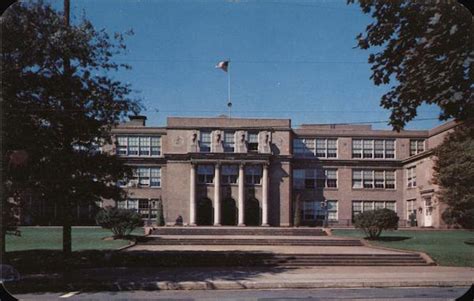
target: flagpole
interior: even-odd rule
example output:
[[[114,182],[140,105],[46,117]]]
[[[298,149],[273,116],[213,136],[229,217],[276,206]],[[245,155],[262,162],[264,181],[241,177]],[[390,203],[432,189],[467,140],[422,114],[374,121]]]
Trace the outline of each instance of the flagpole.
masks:
[[[231,98],[231,87],[230,83],[231,77],[230,70],[231,72],[230,61],[230,57],[228,60],[228,79],[228,105],[227,103],[229,110],[229,118],[231,118],[231,109],[232,105]]]

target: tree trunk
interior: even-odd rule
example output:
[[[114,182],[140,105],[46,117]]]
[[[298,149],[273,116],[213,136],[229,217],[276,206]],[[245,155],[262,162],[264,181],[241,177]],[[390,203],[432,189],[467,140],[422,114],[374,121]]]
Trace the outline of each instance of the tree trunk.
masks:
[[[71,254],[72,250],[72,235],[71,231],[72,231],[70,214],[68,206],[62,205],[63,209],[61,213],[63,216],[63,255],[68,258]]]
[[[4,264],[7,262],[6,253],[6,231],[3,219],[0,223],[0,264]]]

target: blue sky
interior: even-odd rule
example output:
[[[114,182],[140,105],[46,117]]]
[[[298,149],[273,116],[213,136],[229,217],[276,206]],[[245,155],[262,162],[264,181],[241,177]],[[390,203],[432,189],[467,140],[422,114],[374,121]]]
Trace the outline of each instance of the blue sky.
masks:
[[[370,16],[363,15],[357,5],[346,5],[345,0],[318,1],[278,0],[259,1],[191,0],[71,0],[72,16],[77,19],[83,14],[98,28],[104,28],[109,32],[124,32],[132,28],[135,34],[127,39],[128,53],[116,59],[130,64],[133,70],[112,74],[115,78],[131,83],[136,95],[148,109],[142,113],[148,117],[148,125],[164,126],[167,116],[215,116],[227,113],[227,76],[223,71],[213,68],[219,60],[231,58],[232,117],[292,118],[293,127],[303,123],[333,123],[379,121],[388,120],[389,112],[379,107],[380,97],[388,87],[375,87],[370,79],[370,65],[366,63],[369,52],[355,49],[355,37],[370,21]],[[430,128],[440,123],[437,119],[409,123],[408,129]],[[438,108],[423,106],[417,118],[432,118],[438,115]],[[376,123],[373,128],[388,129],[387,123]],[[62,0],[54,5],[62,9]]]

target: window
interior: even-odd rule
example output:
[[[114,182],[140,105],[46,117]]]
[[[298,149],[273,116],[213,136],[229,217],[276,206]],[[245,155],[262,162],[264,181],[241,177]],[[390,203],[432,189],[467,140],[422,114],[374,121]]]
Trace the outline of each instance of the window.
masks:
[[[360,213],[367,211],[386,208],[396,212],[396,202],[394,201],[352,201],[352,219],[354,219],[354,217]]]
[[[139,199],[138,202],[138,212],[144,220],[145,219],[149,218],[153,219],[156,219],[157,215],[157,200]]]
[[[410,215],[415,214],[416,217],[416,199],[410,199],[412,200],[407,200],[407,204],[406,206],[407,210],[407,214],[406,216],[407,220],[410,220]]]
[[[407,187],[410,188],[415,187],[417,186],[416,179],[416,166],[412,166],[407,168]]]
[[[337,139],[327,139],[327,158],[336,158],[337,156]]]
[[[161,187],[161,168],[150,168],[150,187]]]
[[[198,178],[198,183],[201,184],[206,184],[213,183],[214,173],[214,166],[212,165],[199,165],[197,170]]]
[[[238,175],[238,166],[234,165],[222,165],[221,178],[222,184],[233,184],[237,183]]]
[[[200,152],[210,152],[211,150],[211,132],[209,131],[201,131],[200,134],[200,139],[199,144],[200,148]]]
[[[380,159],[390,159],[395,158],[395,140],[391,139],[387,139],[383,140],[379,139],[352,139],[352,158],[356,158],[373,159],[371,158]]]
[[[294,148],[294,152],[296,156],[301,157],[311,157],[315,156],[319,158],[337,158],[337,139],[315,138],[317,139],[293,139]]]
[[[262,167],[257,165],[251,165],[245,167],[245,176],[246,184],[252,185],[255,184],[260,184],[261,180],[262,172]]]
[[[149,156],[150,154],[150,137],[139,137],[139,155],[142,156]]]
[[[327,209],[323,204],[325,203],[322,201],[304,201],[303,203],[302,214],[303,220],[307,221],[324,220],[326,215],[326,208],[327,210],[327,216],[329,221],[337,221],[338,217],[338,211],[337,201],[328,200],[326,203]]]
[[[375,188],[386,189],[395,189],[395,171],[391,170],[364,170],[352,169],[352,187],[356,189],[364,188],[369,189]]]
[[[363,140],[363,144],[362,142],[363,148],[363,158],[373,158],[373,149],[374,141],[372,140]]]
[[[161,156],[161,136],[117,136],[117,147],[116,154],[122,156]]]
[[[127,209],[135,211],[139,210],[138,209],[138,200],[136,199],[126,199],[128,200],[118,201],[116,204],[117,208],[123,209]]]
[[[327,169],[325,170],[326,178],[326,187],[331,188],[337,188],[337,169]]]
[[[295,155],[299,157],[310,157],[314,156],[314,139],[294,139],[293,141],[294,151]]]
[[[293,184],[295,189],[310,189],[330,187],[333,188],[337,188],[337,169],[295,169],[293,172]]]
[[[249,132],[248,135],[248,152],[258,152],[258,134],[253,132]]]
[[[235,150],[235,133],[233,132],[224,132],[224,141],[223,139],[224,152],[234,152]]]
[[[138,185],[141,187],[146,187],[150,186],[150,168],[138,168],[137,171]]]
[[[139,167],[133,170],[133,178],[129,183],[128,181],[128,186],[137,187],[161,187],[161,167]],[[126,180],[121,180],[118,186],[125,186]]]
[[[362,158],[362,140],[352,140],[352,157],[355,158]]]
[[[117,138],[117,155],[126,156],[128,153],[127,149],[128,147],[128,141],[127,137],[120,136],[118,137]]]
[[[410,140],[410,156],[416,155],[424,151],[424,148],[425,140],[421,139],[416,139],[418,140]]]
[[[294,189],[304,189],[305,185],[305,170],[303,169],[294,169],[293,172],[293,183]]]
[[[151,137],[151,155],[154,156],[160,156],[161,154],[161,141],[160,137]]]
[[[128,155],[131,156],[138,156],[139,154],[139,137],[128,137]]]
[[[153,199],[128,199],[126,200],[117,202],[117,208],[132,210],[139,213],[143,219],[151,218],[152,219],[156,219],[157,213],[157,204],[159,200]]]

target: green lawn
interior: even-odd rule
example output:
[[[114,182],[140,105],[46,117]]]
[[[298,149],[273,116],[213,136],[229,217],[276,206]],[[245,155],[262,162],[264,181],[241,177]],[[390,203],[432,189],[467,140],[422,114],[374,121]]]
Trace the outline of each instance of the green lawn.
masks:
[[[422,231],[399,230],[397,231],[384,231],[381,236],[382,240],[374,241],[370,241],[370,244],[399,249],[408,250],[421,251],[426,253],[432,257],[439,265],[450,266],[455,266],[474,267],[474,245],[465,244],[464,241],[474,239],[474,232],[460,230],[454,231],[436,231],[432,230]],[[340,230],[336,229],[332,231],[333,235],[351,237],[362,238],[365,236],[362,231],[354,230]]]
[[[45,249],[58,250],[62,249],[62,227],[18,227],[21,232],[21,236],[7,235],[6,246],[7,252],[14,251],[20,251],[38,249]],[[129,244],[129,240],[103,240],[102,238],[111,236],[112,232],[108,230],[97,227],[72,227],[72,247],[73,251],[82,250],[90,250],[94,249],[98,250],[107,249],[116,249]],[[135,230],[132,234],[137,235],[142,235],[144,229],[140,228]]]

